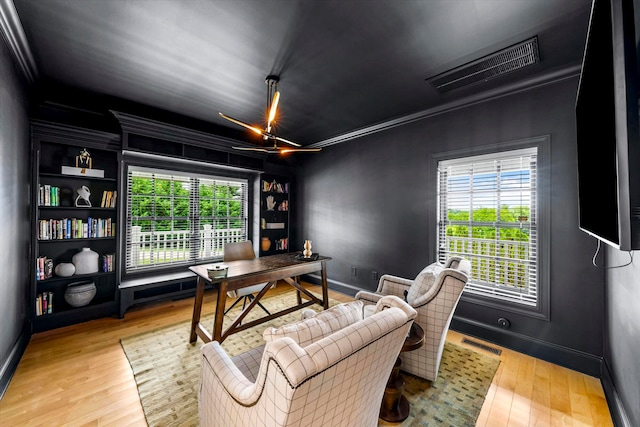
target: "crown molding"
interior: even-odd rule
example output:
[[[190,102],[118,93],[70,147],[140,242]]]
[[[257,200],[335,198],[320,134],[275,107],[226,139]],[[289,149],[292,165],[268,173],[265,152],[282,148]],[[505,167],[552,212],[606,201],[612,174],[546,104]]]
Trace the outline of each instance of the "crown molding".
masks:
[[[400,117],[368,126],[308,145],[306,148],[321,148],[353,140],[361,137],[388,130],[393,128],[453,111],[518,93],[534,89],[579,76],[581,65],[574,65],[540,75],[523,81],[473,95],[412,114]]]
[[[12,0],[0,0],[0,31],[7,46],[12,53],[18,66],[26,80],[32,85],[38,77],[38,70],[16,9]]]

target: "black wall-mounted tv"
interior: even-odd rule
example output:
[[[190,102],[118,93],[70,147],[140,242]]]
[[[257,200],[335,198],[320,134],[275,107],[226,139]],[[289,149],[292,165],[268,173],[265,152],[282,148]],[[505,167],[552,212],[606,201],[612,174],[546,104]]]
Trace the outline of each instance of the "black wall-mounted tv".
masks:
[[[580,229],[608,244],[622,250],[640,249],[640,155],[639,106],[638,41],[635,34],[633,0],[593,0],[592,8],[576,103],[579,212],[579,225]]]

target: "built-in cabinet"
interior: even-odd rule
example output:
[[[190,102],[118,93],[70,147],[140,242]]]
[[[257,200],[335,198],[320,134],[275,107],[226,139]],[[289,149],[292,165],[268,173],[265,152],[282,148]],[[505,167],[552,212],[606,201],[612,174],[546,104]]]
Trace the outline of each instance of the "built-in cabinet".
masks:
[[[33,164],[32,263],[31,316],[34,333],[88,320],[116,314],[118,305],[117,276],[119,257],[117,252],[118,210],[121,200],[118,190],[120,155],[119,135],[35,121],[32,125]],[[78,266],[83,255],[89,257],[91,265],[77,272],[73,256],[81,252],[85,253],[75,261]],[[91,283],[95,284],[95,295],[91,297],[93,293]],[[76,292],[82,288],[90,288],[85,292]]]
[[[283,176],[279,176],[264,174],[261,178],[260,195],[260,256],[272,255],[289,251],[290,199],[290,191],[291,183],[289,178]]]

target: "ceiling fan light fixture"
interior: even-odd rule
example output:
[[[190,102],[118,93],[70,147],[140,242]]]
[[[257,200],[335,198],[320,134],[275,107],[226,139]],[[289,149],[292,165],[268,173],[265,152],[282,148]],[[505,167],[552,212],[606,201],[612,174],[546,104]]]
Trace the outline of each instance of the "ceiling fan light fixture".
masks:
[[[284,154],[292,152],[316,152],[321,151],[321,148],[311,148],[307,149],[301,148],[286,148],[277,146],[277,141],[279,141],[295,147],[303,147],[299,144],[276,135],[272,128],[276,118],[280,95],[278,88],[279,76],[269,75],[264,82],[268,85],[267,102],[267,124],[264,130],[231,117],[219,112],[221,117],[236,124],[252,131],[257,134],[262,136],[263,140],[273,140],[273,147],[259,147],[254,148],[248,147],[232,147],[233,149],[249,151],[257,151],[267,153],[271,153]]]
[[[277,107],[279,100],[280,96],[280,92],[276,91],[274,95],[269,114],[268,121],[269,125],[267,126],[270,127],[270,124],[274,121],[276,114]]]

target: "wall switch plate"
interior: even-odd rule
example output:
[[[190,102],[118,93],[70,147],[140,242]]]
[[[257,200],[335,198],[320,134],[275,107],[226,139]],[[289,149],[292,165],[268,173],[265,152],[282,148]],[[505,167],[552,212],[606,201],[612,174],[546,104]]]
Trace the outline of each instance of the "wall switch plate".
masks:
[[[352,276],[356,276],[357,275],[357,271],[356,267],[351,267],[351,272]]]

